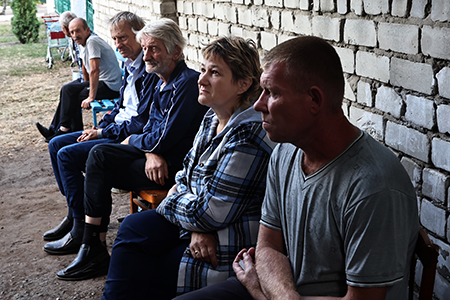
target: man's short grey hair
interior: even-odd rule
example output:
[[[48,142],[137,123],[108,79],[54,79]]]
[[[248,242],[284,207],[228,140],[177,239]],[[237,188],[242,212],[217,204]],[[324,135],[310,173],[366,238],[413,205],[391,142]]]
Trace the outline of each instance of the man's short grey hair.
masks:
[[[65,27],[68,28],[69,24],[73,19],[77,18],[77,15],[74,13],[70,11],[66,11],[62,13],[59,18],[59,22],[61,27]]]
[[[137,33],[136,38],[139,43],[141,43],[142,35],[153,37],[158,39],[162,41],[168,53],[171,54],[175,51],[177,46],[179,46],[183,52],[183,50],[186,44],[186,42],[178,25],[172,20],[167,18],[163,18],[146,25],[144,28]],[[177,62],[184,60],[184,55],[182,53],[178,59]]]
[[[145,26],[145,22],[142,18],[131,12],[127,11],[124,11],[120,12],[115,15],[109,20],[110,28],[116,28],[118,27],[120,23],[124,22],[130,25],[131,28],[136,32],[140,30]]]

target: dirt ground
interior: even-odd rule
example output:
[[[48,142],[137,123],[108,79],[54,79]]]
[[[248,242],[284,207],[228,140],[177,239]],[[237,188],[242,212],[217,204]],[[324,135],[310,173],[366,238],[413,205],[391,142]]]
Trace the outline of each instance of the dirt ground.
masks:
[[[42,249],[45,243],[42,238],[43,233],[57,225],[63,219],[67,211],[65,199],[59,191],[54,178],[46,144],[34,125],[37,120],[48,127],[58,102],[59,90],[62,85],[71,80],[71,72],[68,61],[64,67],[56,71],[49,71],[43,74],[35,74],[23,77],[0,75],[0,248],[0,299],[101,299],[106,276],[79,282],[71,282],[61,281],[56,278],[56,273],[70,264],[76,255],[52,256],[45,253]],[[129,212],[128,194],[114,195],[114,207],[107,239],[109,252],[119,225],[117,217],[126,216]],[[84,111],[83,115],[85,127],[92,126],[92,111]],[[37,59],[10,63],[31,64],[45,64],[45,57]],[[0,61],[0,68],[6,65]]]

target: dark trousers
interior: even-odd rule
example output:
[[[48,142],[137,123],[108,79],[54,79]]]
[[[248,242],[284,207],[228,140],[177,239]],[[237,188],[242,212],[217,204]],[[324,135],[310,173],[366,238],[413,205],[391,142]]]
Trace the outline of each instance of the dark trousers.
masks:
[[[242,285],[236,277],[230,277],[225,281],[214,284],[200,289],[195,291],[190,292],[175,298],[177,300],[253,300],[252,296],[248,293],[247,289]]]
[[[145,153],[138,149],[132,146],[119,144],[101,144],[93,147],[89,154],[86,164],[84,205],[85,209],[85,214],[91,217],[102,217],[102,231],[107,231],[103,220],[110,217],[112,203],[111,192],[112,187],[129,190],[160,189],[169,189],[174,185],[175,172],[180,171],[169,166],[169,180],[166,180],[164,187],[148,179],[145,173],[145,166],[146,160]]]
[[[179,265],[182,255],[190,241],[179,239],[179,228],[152,210],[132,214],[125,218],[119,229],[113,246],[110,264],[104,292],[102,299],[156,299],[161,300],[175,298]]]
[[[76,131],[83,130],[83,126],[81,110],[81,102],[89,96],[89,82],[83,82],[79,79],[75,80],[62,86],[60,92],[60,100],[51,124],[49,128],[53,129],[54,131],[58,130],[60,126],[63,126],[72,130],[70,131]],[[99,81],[97,90],[96,99],[111,99],[119,97],[119,92],[111,90],[103,81]]]
[[[54,174],[59,188],[61,192],[66,198],[68,206],[72,209],[72,217],[84,219],[85,214],[84,209],[84,175],[87,158],[90,150],[97,144],[110,143],[116,143],[116,141],[109,139],[97,139],[78,143],[77,138],[82,134],[82,130],[75,132],[58,136],[50,140],[48,147]]]

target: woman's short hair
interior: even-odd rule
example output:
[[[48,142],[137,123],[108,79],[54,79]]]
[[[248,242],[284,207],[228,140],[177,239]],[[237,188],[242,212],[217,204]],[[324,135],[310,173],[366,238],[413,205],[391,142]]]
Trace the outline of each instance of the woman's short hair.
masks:
[[[142,18],[131,12],[127,11],[122,11],[113,16],[109,21],[110,25],[110,28],[117,28],[117,27],[120,23],[124,22],[130,25],[131,28],[136,32],[140,30],[145,26],[145,22]]]
[[[250,39],[245,40],[245,39],[238,37],[222,37],[212,42],[202,49],[203,57],[206,59],[217,56],[223,59],[230,69],[231,69],[234,83],[239,81],[239,80],[248,78],[252,80],[252,84],[246,92],[241,95],[240,101],[240,105],[245,105],[249,106],[256,101],[261,93],[261,89],[259,81],[261,73],[262,73],[258,51],[255,42]]]
[[[73,19],[77,18],[76,14],[70,11],[65,11],[60,15],[59,20],[60,26],[63,27],[68,28],[69,24]]]
[[[139,43],[141,43],[142,35],[149,36],[161,40],[165,47],[168,53],[171,54],[175,52],[177,46],[181,48],[181,54],[176,62],[184,60],[183,50],[186,44],[186,42],[178,25],[172,20],[167,18],[163,18],[152,22],[148,24],[143,28],[136,34],[136,38]]]
[[[330,105],[332,110],[336,111],[341,109],[344,90],[344,78],[340,59],[336,51],[328,42],[321,38],[309,36],[302,36],[285,41],[268,52],[263,59],[263,67],[266,68],[275,63],[284,63],[285,67],[285,79],[290,82],[294,91],[303,92],[313,86],[318,86],[327,96],[330,101]]]

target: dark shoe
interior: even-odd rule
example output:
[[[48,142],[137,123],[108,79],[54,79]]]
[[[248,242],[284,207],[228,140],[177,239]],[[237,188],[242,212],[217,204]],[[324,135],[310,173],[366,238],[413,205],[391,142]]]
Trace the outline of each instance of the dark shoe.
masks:
[[[71,232],[69,232],[61,239],[56,241],[50,242],[44,245],[43,250],[49,254],[54,255],[58,255],[73,254],[78,252],[80,248],[81,244],[81,238],[79,239],[74,239]]]
[[[44,233],[43,238],[46,241],[51,241],[58,240],[62,239],[65,235],[71,231],[73,225],[73,221],[67,218],[67,215],[60,224],[56,227]]]
[[[100,276],[106,275],[108,271],[110,259],[110,256],[106,248],[103,244],[99,244],[95,246],[90,246],[86,244],[82,244],[76,258],[66,269],[62,270],[57,273],[57,278],[61,280],[74,281],[83,280]]]
[[[45,142],[49,142],[52,139],[60,135],[66,134],[71,132],[71,130],[65,131],[61,131],[63,130],[58,129],[54,134],[49,137],[48,136],[45,140]]]
[[[50,129],[45,127],[38,122],[35,123],[38,130],[41,134],[41,135],[47,139],[48,138],[55,134],[53,130]]]

